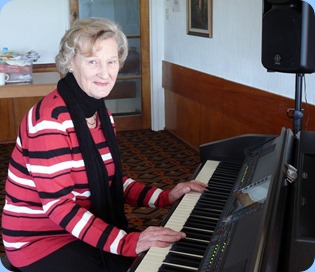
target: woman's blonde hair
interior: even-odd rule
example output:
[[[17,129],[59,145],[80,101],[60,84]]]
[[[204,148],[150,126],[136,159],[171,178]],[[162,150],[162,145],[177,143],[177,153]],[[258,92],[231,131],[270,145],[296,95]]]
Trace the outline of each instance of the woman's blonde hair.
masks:
[[[107,19],[99,18],[86,18],[82,19],[77,19],[63,37],[60,42],[60,47],[59,52],[55,58],[56,66],[59,71],[63,74],[69,72],[71,62],[78,51],[88,56],[92,56],[97,42],[109,38],[114,38],[117,43],[118,47],[119,66],[122,68],[127,57],[128,53],[128,44],[126,36],[122,31],[119,25]]]

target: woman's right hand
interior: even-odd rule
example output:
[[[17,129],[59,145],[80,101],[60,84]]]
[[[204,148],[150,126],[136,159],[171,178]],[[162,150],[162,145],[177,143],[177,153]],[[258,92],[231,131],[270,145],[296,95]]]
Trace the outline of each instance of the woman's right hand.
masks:
[[[142,252],[147,250],[152,247],[163,247],[161,248],[167,247],[171,244],[186,237],[185,233],[172,230],[173,229],[162,227],[156,227],[150,226],[140,234],[139,239],[137,243],[136,249],[136,253],[138,254]]]

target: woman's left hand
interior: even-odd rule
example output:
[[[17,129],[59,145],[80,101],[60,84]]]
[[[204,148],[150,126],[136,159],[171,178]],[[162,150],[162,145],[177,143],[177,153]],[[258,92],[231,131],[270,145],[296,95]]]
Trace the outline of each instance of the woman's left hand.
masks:
[[[171,191],[169,195],[169,199],[172,204],[174,202],[185,194],[192,191],[198,192],[202,192],[206,189],[208,185],[204,183],[194,180],[192,180],[188,182],[183,182],[176,185]]]

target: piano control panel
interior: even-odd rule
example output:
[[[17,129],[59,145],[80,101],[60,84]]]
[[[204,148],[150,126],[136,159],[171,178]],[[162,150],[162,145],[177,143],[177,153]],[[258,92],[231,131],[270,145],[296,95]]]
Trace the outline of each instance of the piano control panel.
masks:
[[[279,172],[283,159],[288,156],[284,150],[287,143],[287,134],[266,143],[248,152],[221,217],[219,222],[213,234],[210,242],[198,271],[204,272],[241,271],[259,271],[259,263],[263,257],[263,253],[260,248],[265,242],[268,225],[268,218],[273,212],[271,207],[273,204],[276,192],[278,194],[283,181],[281,171],[279,176]]]
[[[233,192],[232,197],[226,206],[226,214],[224,214],[222,219],[219,224],[215,233],[212,237],[206,254],[203,258],[209,262],[204,264],[199,271],[204,272],[209,272],[222,271],[222,266],[224,258],[227,253],[231,238],[234,234],[233,230],[238,221],[242,218],[263,209],[268,193],[270,187],[271,175],[269,175],[263,178]]]

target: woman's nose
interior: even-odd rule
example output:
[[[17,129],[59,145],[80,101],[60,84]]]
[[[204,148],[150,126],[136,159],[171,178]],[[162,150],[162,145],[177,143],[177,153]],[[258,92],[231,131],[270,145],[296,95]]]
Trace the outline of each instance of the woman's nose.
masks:
[[[100,70],[99,73],[102,78],[108,78],[109,76],[109,70],[107,64],[103,64],[100,66]]]

